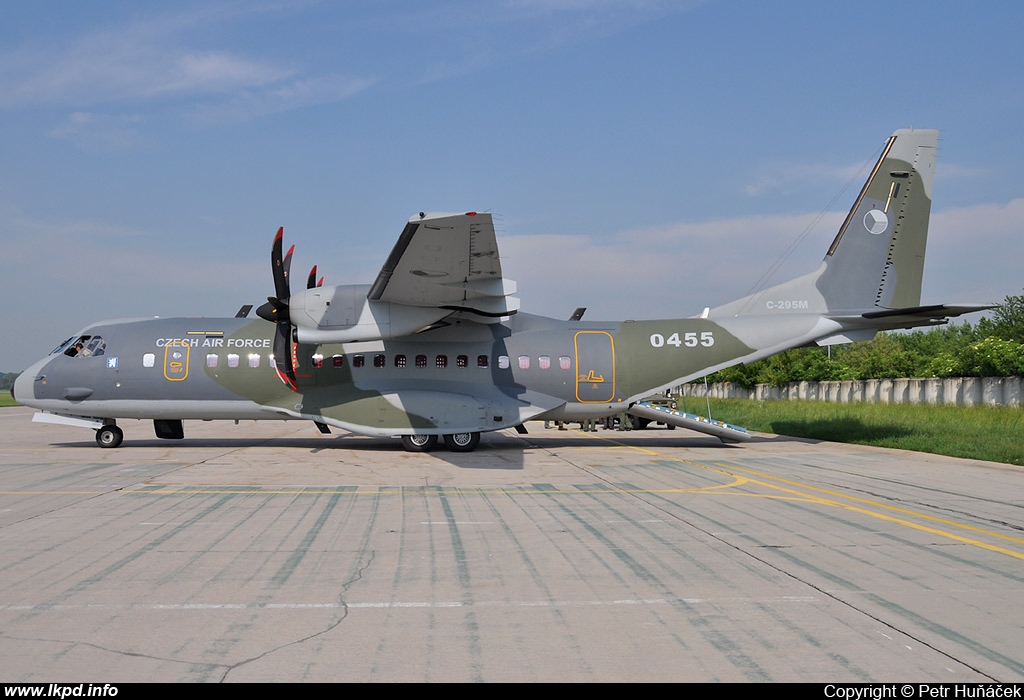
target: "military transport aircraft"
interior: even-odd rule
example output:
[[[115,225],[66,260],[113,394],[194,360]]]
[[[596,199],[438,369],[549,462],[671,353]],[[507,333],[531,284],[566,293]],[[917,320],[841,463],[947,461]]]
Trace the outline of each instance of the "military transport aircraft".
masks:
[[[302,291],[290,290],[291,250],[283,254],[283,231],[276,232],[271,255],[275,292],[250,320],[248,305],[236,317],[120,320],[97,323],[77,333],[19,376],[12,393],[18,402],[41,410],[33,420],[92,428],[101,447],[118,447],[124,435],[116,419],[153,419],[158,438],[183,438],[183,419],[310,420],[326,433],[330,426],[365,435],[400,436],[407,451],[429,451],[441,437],[454,452],[475,450],[483,432],[516,427],[531,419],[575,420],[605,417],[628,410],[642,397],[738,363],[749,363],[790,348],[867,340],[880,330],[945,323],[947,318],[992,307],[980,305],[921,305],[920,298],[938,131],[913,129],[894,132],[816,271],[688,318],[613,322],[583,320],[580,313],[565,321],[520,313],[515,284],[503,277],[490,213],[421,213],[410,218],[373,284],[323,286],[314,266]]]

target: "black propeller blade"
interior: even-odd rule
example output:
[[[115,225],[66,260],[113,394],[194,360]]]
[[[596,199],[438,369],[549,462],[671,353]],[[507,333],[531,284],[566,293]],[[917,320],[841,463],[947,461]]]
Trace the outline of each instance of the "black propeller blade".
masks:
[[[274,239],[271,255],[272,269],[276,296],[268,297],[268,301],[257,309],[257,315],[261,318],[276,324],[273,352],[276,373],[293,391],[297,391],[297,381],[294,368],[293,351],[293,333],[289,310],[290,289],[289,278],[292,257],[294,250],[294,245],[283,256],[283,227],[278,230]]]
[[[314,265],[311,270],[307,279],[307,289],[313,289],[322,286],[324,281],[324,277],[321,277],[318,282],[316,277],[317,273],[317,267],[318,266]]]

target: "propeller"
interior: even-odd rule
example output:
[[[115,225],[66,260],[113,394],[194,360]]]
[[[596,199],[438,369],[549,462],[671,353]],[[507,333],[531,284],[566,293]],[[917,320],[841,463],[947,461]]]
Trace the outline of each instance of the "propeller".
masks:
[[[318,266],[314,265],[311,270],[308,276],[307,281],[307,289],[313,289],[322,286],[324,281],[324,277],[320,277],[319,281],[317,281],[317,267]]]
[[[298,386],[294,368],[292,328],[289,309],[290,292],[289,275],[294,245],[283,256],[283,227],[280,227],[274,239],[271,255],[272,269],[276,296],[268,297],[268,301],[257,309],[257,315],[262,319],[275,323],[276,328],[273,349],[275,370],[279,378],[295,392]]]

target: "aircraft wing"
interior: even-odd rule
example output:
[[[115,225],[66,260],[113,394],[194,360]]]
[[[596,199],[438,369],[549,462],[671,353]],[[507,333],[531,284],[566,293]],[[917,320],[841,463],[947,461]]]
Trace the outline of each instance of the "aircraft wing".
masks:
[[[519,300],[511,296],[516,290],[515,282],[503,279],[492,217],[489,213],[468,212],[459,214],[419,214],[409,220],[368,294],[369,300],[421,307],[430,307],[470,312],[487,317],[507,316],[519,310]]]

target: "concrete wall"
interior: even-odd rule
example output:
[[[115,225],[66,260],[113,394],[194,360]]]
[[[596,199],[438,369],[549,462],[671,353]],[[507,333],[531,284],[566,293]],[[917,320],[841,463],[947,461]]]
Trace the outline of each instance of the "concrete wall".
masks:
[[[781,387],[760,384],[749,390],[732,383],[713,383],[708,385],[708,392],[712,398],[740,398],[762,400],[797,400],[845,402],[920,403],[970,405],[1003,405],[1020,407],[1022,403],[1022,377],[986,377],[982,378],[938,378],[884,379],[814,382],[794,382]],[[696,383],[679,386],[684,396],[705,398],[705,385]]]

